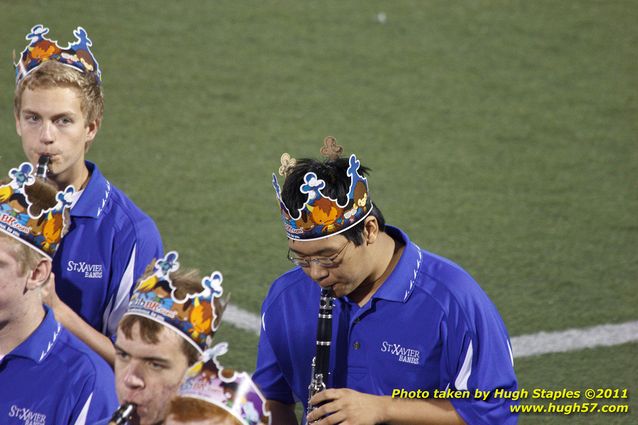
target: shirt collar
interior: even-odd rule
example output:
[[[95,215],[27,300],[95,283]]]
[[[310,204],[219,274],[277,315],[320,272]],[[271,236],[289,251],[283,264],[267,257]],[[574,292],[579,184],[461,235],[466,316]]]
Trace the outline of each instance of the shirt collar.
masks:
[[[86,166],[89,171],[90,175],[89,181],[82,193],[80,197],[70,211],[71,217],[83,217],[98,218],[101,214],[111,194],[111,185],[109,181],[104,178],[99,169],[95,164],[89,161],[85,161]]]
[[[398,228],[386,225],[386,233],[395,239],[403,241],[405,247],[398,262],[390,275],[373,296],[373,298],[385,299],[389,301],[406,302],[413,290],[418,273],[423,261],[421,249],[416,245],[410,241],[409,237],[402,231]]]
[[[44,308],[46,313],[43,321],[30,336],[13,350],[8,356],[14,356],[28,358],[39,364],[46,359],[53,349],[62,329],[61,323],[57,322],[52,311],[46,305]]]

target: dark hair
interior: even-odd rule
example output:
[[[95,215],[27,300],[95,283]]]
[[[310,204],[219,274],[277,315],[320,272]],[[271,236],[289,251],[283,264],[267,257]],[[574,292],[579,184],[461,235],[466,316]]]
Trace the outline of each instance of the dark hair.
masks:
[[[322,162],[313,159],[305,158],[299,160],[288,174],[282,188],[282,200],[290,212],[296,211],[303,206],[307,199],[307,195],[300,192],[300,188],[304,181],[304,176],[309,172],[313,172],[326,183],[326,187],[320,191],[325,195],[337,200],[342,204],[346,202],[350,187],[350,177],[346,174],[350,161],[346,158],[328,159]],[[341,234],[357,246],[363,243],[364,220]],[[369,215],[377,219],[380,231],[385,231],[385,220],[381,211],[375,203]],[[370,168],[361,166],[358,173],[365,177],[369,174]]]

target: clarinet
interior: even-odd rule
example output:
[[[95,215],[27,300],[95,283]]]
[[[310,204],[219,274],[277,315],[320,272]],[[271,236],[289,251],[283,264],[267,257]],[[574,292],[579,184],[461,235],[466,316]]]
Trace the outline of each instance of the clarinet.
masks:
[[[108,424],[109,425],[124,425],[130,420],[133,415],[135,411],[135,404],[131,403],[124,403],[114,412]]]
[[[36,170],[36,176],[42,178],[46,180],[47,179],[48,165],[50,161],[50,157],[46,155],[43,155],[39,157],[39,158]]]
[[[311,406],[310,399],[316,394],[326,389],[326,385],[329,373],[330,349],[332,334],[332,314],[334,298],[332,291],[329,289],[322,289],[318,316],[317,329],[316,354],[312,361],[312,370],[311,381],[308,388],[309,392],[308,405],[306,414],[308,414],[317,406]]]

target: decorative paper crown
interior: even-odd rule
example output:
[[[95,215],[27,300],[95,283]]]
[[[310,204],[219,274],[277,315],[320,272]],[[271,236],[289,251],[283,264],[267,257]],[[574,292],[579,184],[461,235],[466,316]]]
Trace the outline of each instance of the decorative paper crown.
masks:
[[[220,407],[239,420],[243,424],[250,425],[271,424],[270,412],[265,408],[265,399],[250,377],[246,372],[237,373],[231,369],[225,369],[219,364],[217,357],[226,353],[229,345],[224,342],[204,352],[202,359],[190,368],[186,373],[184,382],[178,391],[178,396],[199,399]]]
[[[349,158],[349,166],[346,173],[350,178],[350,184],[348,196],[345,204],[339,204],[338,200],[323,195],[322,190],[326,185],[325,181],[318,178],[316,174],[312,172],[305,173],[304,182],[300,187],[300,192],[307,195],[307,200],[300,209],[293,214],[288,210],[281,197],[281,192],[277,177],[274,173],[272,182],[280,205],[282,219],[288,238],[299,240],[315,240],[325,238],[345,231],[362,221],[374,208],[368,193],[367,179],[359,174],[360,162],[353,153]],[[295,166],[295,160],[290,158],[289,154],[283,154],[281,160],[280,175],[286,175],[290,168]],[[324,148],[331,142],[337,149],[341,149],[334,143],[334,139],[329,137],[324,142]],[[335,159],[338,155],[331,155],[331,158]]]
[[[84,28],[78,27],[72,32],[76,38],[75,43],[70,43],[64,48],[54,41],[45,37],[49,29],[39,24],[33,27],[30,32],[25,38],[30,42],[21,54],[19,62],[15,64],[16,70],[16,84],[20,82],[23,78],[40,65],[46,61],[53,60],[74,68],[83,73],[96,73],[99,82],[101,82],[101,73],[98,63],[89,48],[92,44]]]
[[[56,251],[62,238],[62,233],[66,225],[64,210],[72,204],[75,193],[74,187],[70,186],[56,194],[57,204],[52,208],[34,213],[33,204],[26,192],[26,187],[34,184],[36,178],[33,172],[33,166],[26,161],[17,168],[11,169],[8,175],[11,179],[10,183],[0,186],[0,230],[22,242],[49,258],[52,258]]]
[[[216,323],[217,315],[213,301],[223,295],[222,280],[222,274],[216,271],[201,280],[202,289],[199,293],[190,294],[181,299],[176,295],[177,290],[171,281],[170,273],[179,270],[178,253],[172,250],[162,259],[156,261],[153,274],[145,279],[140,281],[131,297],[126,314],[143,316],[174,329],[190,343],[202,354],[212,342],[213,336],[218,327]]]

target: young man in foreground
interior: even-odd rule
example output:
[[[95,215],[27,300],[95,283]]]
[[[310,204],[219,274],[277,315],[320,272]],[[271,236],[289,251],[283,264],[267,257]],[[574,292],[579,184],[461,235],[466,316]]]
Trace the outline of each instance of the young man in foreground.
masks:
[[[138,284],[131,298],[128,309],[117,329],[115,368],[116,389],[120,404],[131,403],[135,405],[135,413],[129,422],[133,425],[150,425],[162,423],[166,417],[171,400],[176,394],[187,368],[197,362],[202,354],[211,346],[214,335],[220,323],[224,307],[221,297],[223,292],[221,273],[215,272],[203,279],[196,270],[186,271],[179,270],[178,256],[176,252],[169,252],[164,258],[157,261],[154,266]]]
[[[74,189],[69,188],[64,192],[57,192],[55,188],[34,177],[31,164],[25,163],[10,172],[11,181],[0,186],[0,424],[91,424],[95,421],[107,417],[117,405],[112,371],[107,363],[57,321],[53,311],[43,304],[41,292],[49,277],[52,266],[51,259],[68,225],[68,208]]]

